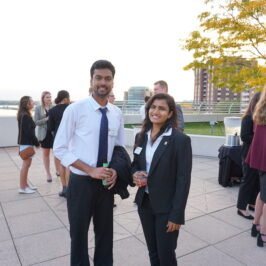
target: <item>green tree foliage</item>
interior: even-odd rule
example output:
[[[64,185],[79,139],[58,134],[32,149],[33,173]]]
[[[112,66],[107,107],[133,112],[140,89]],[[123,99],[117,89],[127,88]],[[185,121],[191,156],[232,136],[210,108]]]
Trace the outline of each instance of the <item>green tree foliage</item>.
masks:
[[[201,13],[198,17],[200,22],[200,30],[191,32],[189,37],[184,42],[184,49],[193,52],[193,61],[183,68],[186,70],[200,68],[207,68],[210,73],[211,78],[216,87],[226,87],[238,92],[250,88],[254,88],[260,91],[266,83],[266,0],[205,0],[206,5],[208,6],[210,11]]]

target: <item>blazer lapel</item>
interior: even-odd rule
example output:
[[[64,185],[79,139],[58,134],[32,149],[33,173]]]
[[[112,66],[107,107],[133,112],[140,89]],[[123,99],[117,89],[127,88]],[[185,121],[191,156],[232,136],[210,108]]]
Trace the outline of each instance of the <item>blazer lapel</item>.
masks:
[[[171,136],[164,136],[161,141],[153,156],[152,162],[151,165],[149,172],[149,174],[150,176],[158,163],[161,157],[169,146],[170,144]]]
[[[140,163],[139,164],[141,168],[141,170],[146,170],[146,150],[147,138],[148,140],[147,136],[146,134],[145,139],[142,145],[142,149],[140,154],[139,157],[140,160],[139,161]]]

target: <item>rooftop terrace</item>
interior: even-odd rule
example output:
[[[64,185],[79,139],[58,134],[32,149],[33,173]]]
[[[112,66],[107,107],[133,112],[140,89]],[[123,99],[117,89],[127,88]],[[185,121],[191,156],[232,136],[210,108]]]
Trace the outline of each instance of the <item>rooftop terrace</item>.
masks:
[[[59,179],[55,177],[52,182],[47,184],[39,150],[33,160],[29,175],[30,182],[38,187],[38,192],[32,195],[21,195],[17,193],[21,161],[18,155],[18,148],[0,148],[0,266],[32,265],[53,266],[69,265],[70,242],[69,229],[65,199],[58,196],[61,187]],[[177,254],[179,266],[238,266],[242,265],[259,266],[266,265],[266,248],[257,248],[255,239],[250,236],[251,222],[242,218],[236,214],[236,204],[238,187],[230,187],[224,188],[217,183],[218,168],[218,159],[194,156],[193,161],[192,183],[186,211],[186,225],[182,226],[178,242]],[[131,197],[122,201],[119,197],[115,197],[117,206],[114,210],[114,266],[149,266],[148,255],[141,226],[133,200],[136,192],[136,188],[130,188]],[[89,255],[93,256],[94,246],[93,231],[90,227],[89,236]]]

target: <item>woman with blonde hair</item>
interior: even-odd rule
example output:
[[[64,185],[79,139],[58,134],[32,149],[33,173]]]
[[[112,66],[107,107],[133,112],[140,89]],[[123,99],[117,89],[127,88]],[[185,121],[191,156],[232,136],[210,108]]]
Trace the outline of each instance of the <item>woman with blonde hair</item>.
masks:
[[[52,106],[51,93],[47,91],[43,91],[41,97],[41,105],[37,106],[35,109],[34,120],[37,127],[37,137],[41,145],[42,149],[43,161],[47,177],[47,182],[52,182],[52,175],[50,169],[50,150],[52,149],[53,145],[53,141],[54,139],[50,130],[48,130],[48,118],[49,120],[48,113]],[[55,162],[56,172],[59,177],[59,166],[56,160]]]
[[[262,247],[266,241],[266,85],[260,97],[259,103],[257,103],[253,117],[253,120],[255,125],[254,130],[254,136],[247,156],[246,161],[249,165],[251,167],[259,170],[260,182],[260,192],[257,198],[255,208],[255,216],[251,232],[251,235],[254,236],[258,235],[257,240],[257,246]]]
[[[31,111],[34,106],[34,102],[30,96],[23,96],[20,100],[19,107],[17,115],[18,125],[19,132],[18,137],[19,150],[20,152],[30,147],[36,146],[37,147],[40,145],[35,135],[35,124],[33,120],[31,115]],[[25,159],[24,158],[20,172],[20,189],[17,191],[21,194],[30,194],[34,193],[37,188],[29,184],[27,179],[28,177],[28,172],[32,161],[32,157]]]

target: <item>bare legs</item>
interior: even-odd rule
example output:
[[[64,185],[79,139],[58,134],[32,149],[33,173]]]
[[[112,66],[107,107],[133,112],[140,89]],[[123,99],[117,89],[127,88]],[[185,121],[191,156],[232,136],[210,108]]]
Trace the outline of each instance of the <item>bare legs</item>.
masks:
[[[52,175],[50,169],[50,150],[52,149],[42,148],[43,157],[43,161],[46,173],[47,178],[48,179],[46,180],[51,182],[52,178]],[[56,173],[60,173],[60,161],[54,157],[54,163],[55,165]]]
[[[23,160],[22,167],[20,171],[20,187],[21,189],[25,189],[28,185],[27,179],[28,175],[29,168],[31,165],[32,159],[30,158],[26,160]]]
[[[262,215],[261,230],[260,229],[261,233],[261,234],[266,235],[266,209],[266,204],[264,203],[263,202]],[[265,238],[262,239],[266,242],[266,236],[265,237]]]
[[[68,183],[69,172],[68,168],[65,167],[60,164],[60,172],[59,170],[61,182],[63,187],[65,186],[66,187]]]
[[[62,185],[63,189],[62,187],[62,192],[59,193],[59,196],[66,197],[66,191],[68,183],[69,172],[68,168],[67,168],[60,164],[60,162],[55,156],[55,161],[59,166],[59,170],[60,178]]]
[[[47,179],[47,181],[52,179],[52,176],[50,170],[50,149],[42,148],[43,156],[43,161],[46,173]]]
[[[255,215],[253,223],[254,224],[253,226],[257,225],[256,226],[256,230],[262,234],[257,237],[260,238],[261,238],[261,243],[260,245],[257,243],[258,246],[263,246],[263,242],[266,243],[266,203],[263,202],[260,197],[260,193],[259,193],[256,200],[255,211]],[[255,236],[254,234],[253,236]],[[259,240],[258,241],[259,243]]]
[[[255,214],[253,224],[258,225],[260,224],[260,220],[262,215],[263,207],[264,203],[263,202],[260,198],[260,193],[259,193],[256,200],[255,210]]]
[[[60,161],[55,157],[54,156],[54,161],[56,172],[57,177],[59,174],[60,176]]]
[[[68,169],[62,165],[61,165],[59,160],[55,157],[54,156],[55,164],[56,165],[58,165],[58,169],[57,171],[60,175],[60,179],[63,187],[66,187],[67,186],[69,173]]]

